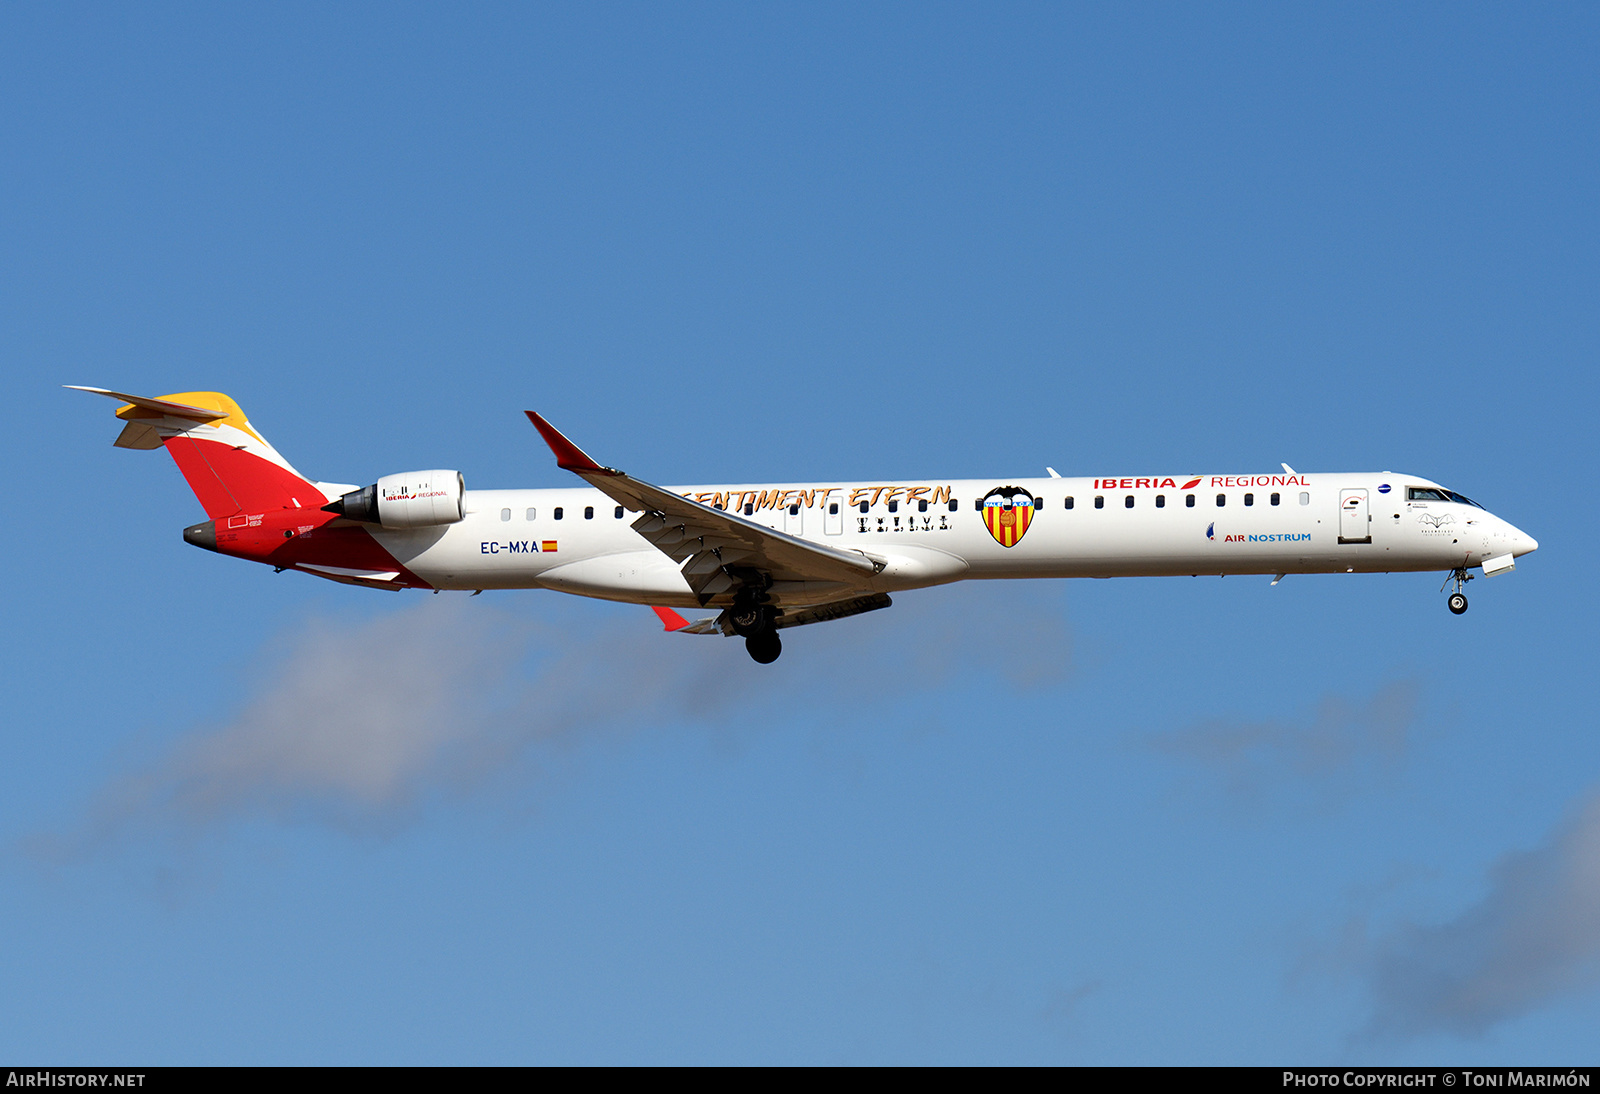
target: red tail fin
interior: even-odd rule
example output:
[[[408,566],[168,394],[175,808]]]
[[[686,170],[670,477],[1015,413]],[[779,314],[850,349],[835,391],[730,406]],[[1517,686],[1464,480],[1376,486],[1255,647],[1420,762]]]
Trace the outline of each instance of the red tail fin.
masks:
[[[210,518],[320,505],[329,499],[322,490],[295,470],[249,423],[233,399],[217,392],[186,392],[153,399],[93,388],[79,388],[125,401],[116,414],[128,423],[115,443],[122,447],[144,449],[165,446]]]

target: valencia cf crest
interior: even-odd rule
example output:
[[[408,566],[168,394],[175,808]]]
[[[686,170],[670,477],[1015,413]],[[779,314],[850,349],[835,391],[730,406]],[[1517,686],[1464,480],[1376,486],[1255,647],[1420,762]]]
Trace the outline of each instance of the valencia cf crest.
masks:
[[[1036,500],[1027,489],[1013,486],[1004,486],[992,490],[983,498],[982,511],[985,524],[993,537],[1003,547],[1009,548],[1016,545],[1027,532],[1035,511]]]

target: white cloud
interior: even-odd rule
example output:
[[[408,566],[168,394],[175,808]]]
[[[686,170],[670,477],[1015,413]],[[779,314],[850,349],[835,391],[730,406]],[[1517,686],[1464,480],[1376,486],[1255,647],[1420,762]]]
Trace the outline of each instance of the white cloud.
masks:
[[[1418,717],[1420,686],[1416,680],[1398,680],[1381,687],[1363,704],[1336,695],[1323,696],[1310,717],[1297,722],[1274,720],[1252,721],[1213,719],[1188,729],[1159,736],[1151,743],[1158,751],[1200,762],[1221,774],[1230,791],[1245,796],[1259,796],[1282,784],[1285,779],[1317,779],[1328,792],[1371,770],[1398,761],[1406,751]]]
[[[1374,1006],[1367,1034],[1377,1039],[1404,1038],[1440,1033],[1477,1037],[1495,1025],[1537,1009],[1560,998],[1600,984],[1600,791],[1595,791],[1541,847],[1507,855],[1490,870],[1484,897],[1452,920],[1438,924],[1406,924],[1367,944],[1366,969]]]
[[[1021,589],[989,587],[925,590],[871,616],[785,632],[786,653],[776,665],[756,666],[736,640],[663,634],[645,608],[623,621],[592,606],[548,612],[569,622],[563,627],[530,622],[549,601],[526,601],[518,615],[484,600],[436,597],[368,621],[314,620],[267,645],[279,651],[248,696],[225,722],[198,727],[139,768],[101,788],[86,820],[72,834],[35,838],[28,846],[37,858],[73,858],[151,828],[193,835],[245,817],[312,818],[355,828],[391,827],[430,797],[471,794],[496,778],[530,776],[529,755],[542,747],[681,720],[704,725],[785,694],[839,710],[905,694],[908,689],[941,688],[973,671],[1001,674],[1019,685],[1047,683],[1065,675],[1071,649],[1058,606]]]

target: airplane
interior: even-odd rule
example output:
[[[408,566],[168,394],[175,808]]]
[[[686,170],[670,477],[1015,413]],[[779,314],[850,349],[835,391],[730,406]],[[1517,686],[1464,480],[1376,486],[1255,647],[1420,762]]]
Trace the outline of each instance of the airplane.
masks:
[[[1274,586],[1288,574],[1446,570],[1450,612],[1466,612],[1465,584],[1479,568],[1486,577],[1510,572],[1538,541],[1458,492],[1418,476],[1392,473],[1304,474],[1282,464],[1282,473],[1236,475],[1186,474],[1066,478],[1047,467],[1048,478],[733,484],[662,488],[598,463],[535,412],[525,412],[557,460],[586,484],[563,489],[467,490],[460,471],[434,469],[385,475],[368,486],[307,480],[264,439],[229,396],[210,391],[147,398],[98,388],[70,386],[120,401],[118,448],[168,450],[209,518],[183,530],[184,540],[204,549],[352,585],[383,589],[471,590],[540,588],[651,606],[668,631],[743,637],[754,661],[771,664],[782,653],[779,631],[890,607],[892,593],[970,579],[1272,574]],[[691,623],[675,609],[719,609]]]

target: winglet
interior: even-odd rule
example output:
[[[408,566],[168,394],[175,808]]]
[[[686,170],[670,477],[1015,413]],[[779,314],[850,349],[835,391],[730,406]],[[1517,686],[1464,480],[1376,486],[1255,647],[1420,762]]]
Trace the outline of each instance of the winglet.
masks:
[[[663,623],[666,631],[671,632],[682,630],[690,626],[690,622],[669,607],[651,607]]]
[[[539,431],[557,459],[558,467],[580,474],[597,474],[616,475],[621,473],[613,469],[600,466],[538,414],[532,411],[525,411],[526,416]]]

